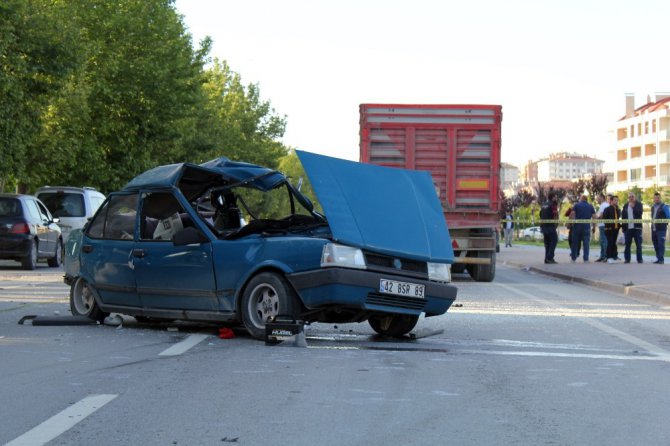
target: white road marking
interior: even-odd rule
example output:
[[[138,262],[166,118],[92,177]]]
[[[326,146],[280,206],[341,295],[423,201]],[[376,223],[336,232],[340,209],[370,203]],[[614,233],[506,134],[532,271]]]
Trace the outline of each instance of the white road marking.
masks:
[[[76,424],[114,399],[119,395],[93,395],[85,398],[64,410],[17,438],[6,444],[5,446],[36,446],[45,444],[72,428]]]
[[[170,347],[159,354],[159,356],[173,356],[180,355],[187,351],[196,345],[211,336],[210,335],[198,334],[193,334],[182,341]]]
[[[670,352],[667,351],[655,345],[596,320],[588,317],[578,317],[578,319],[595,328],[606,333],[644,349],[650,353],[658,356],[660,360],[670,362]],[[497,286],[501,287],[513,293],[517,293],[535,301],[554,308],[561,312],[565,311],[563,307],[558,307],[552,302],[537,297],[530,293],[513,287],[509,285],[499,283]]]

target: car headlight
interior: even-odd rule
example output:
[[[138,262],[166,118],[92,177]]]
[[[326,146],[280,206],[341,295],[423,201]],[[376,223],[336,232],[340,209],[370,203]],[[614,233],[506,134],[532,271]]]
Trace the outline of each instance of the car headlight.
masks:
[[[429,280],[435,281],[450,282],[451,280],[450,269],[451,265],[442,263],[434,263],[428,262],[427,264]]]
[[[321,267],[343,267],[365,269],[366,265],[363,253],[360,249],[328,242],[323,249],[321,263]]]

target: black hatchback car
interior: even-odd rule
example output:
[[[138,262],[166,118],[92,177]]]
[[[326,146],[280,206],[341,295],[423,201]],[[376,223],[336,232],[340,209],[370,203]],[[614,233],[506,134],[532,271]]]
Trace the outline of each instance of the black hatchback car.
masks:
[[[38,259],[47,259],[49,267],[57,267],[62,263],[63,243],[60,227],[56,224],[59,219],[54,219],[44,204],[34,196],[15,194],[0,194],[0,259],[9,259],[19,261],[24,269],[35,270]]]

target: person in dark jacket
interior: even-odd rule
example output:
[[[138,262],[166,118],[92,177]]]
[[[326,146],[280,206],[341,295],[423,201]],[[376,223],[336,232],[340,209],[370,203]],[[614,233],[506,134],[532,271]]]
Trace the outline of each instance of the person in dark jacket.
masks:
[[[664,264],[665,243],[668,224],[652,222],[651,228],[652,230],[651,234],[657,260],[653,263],[658,264]],[[651,216],[652,220],[663,219],[670,219],[670,207],[661,201],[660,193],[656,192],[653,199],[654,203],[651,209]]]
[[[617,238],[620,226],[620,223],[618,222],[604,223],[604,230],[607,240],[606,255],[608,264],[613,264],[618,260]],[[615,195],[610,198],[610,206],[604,209],[602,217],[605,220],[619,220],[621,212],[618,206],[618,197]]]
[[[541,223],[540,228],[544,238],[545,254],[544,264],[553,264],[557,263],[554,258],[555,254],[555,249],[558,242],[557,223]],[[540,213],[540,220],[558,220],[558,211],[557,198],[555,194],[549,196],[549,200],[542,206]]]
[[[635,223],[631,220],[641,219],[643,210],[642,204],[638,201],[633,193],[629,193],[628,198],[628,203],[623,205],[621,213],[622,219],[622,226],[625,239],[624,258],[625,263],[630,263],[631,257],[631,248],[633,239],[636,245],[636,257],[638,263],[643,263],[642,252],[642,222]]]
[[[583,258],[584,262],[589,262],[589,248],[591,231],[591,227],[596,228],[592,223],[575,223],[573,226],[573,240],[571,248],[571,256],[572,262],[575,262],[580,250],[580,245],[583,245]],[[573,206],[576,220],[591,220],[596,212],[592,205],[587,202],[588,198],[586,195],[582,195],[579,202]]]

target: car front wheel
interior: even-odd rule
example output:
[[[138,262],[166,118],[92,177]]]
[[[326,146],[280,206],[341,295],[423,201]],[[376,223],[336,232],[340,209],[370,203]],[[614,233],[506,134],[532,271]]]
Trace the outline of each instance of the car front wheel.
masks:
[[[392,337],[401,337],[411,331],[417,324],[419,317],[414,315],[392,314],[375,316],[369,318],[368,322],[374,331],[381,335]]]
[[[298,306],[296,294],[287,282],[281,275],[270,272],[264,272],[253,277],[247,285],[242,296],[241,309],[242,322],[249,333],[256,339],[265,339],[265,324],[277,316],[295,317]]]
[[[70,296],[70,308],[73,315],[78,316],[84,316],[97,321],[103,321],[108,315],[108,313],[103,312],[96,303],[93,290],[86,280],[79,278],[71,285]]]

